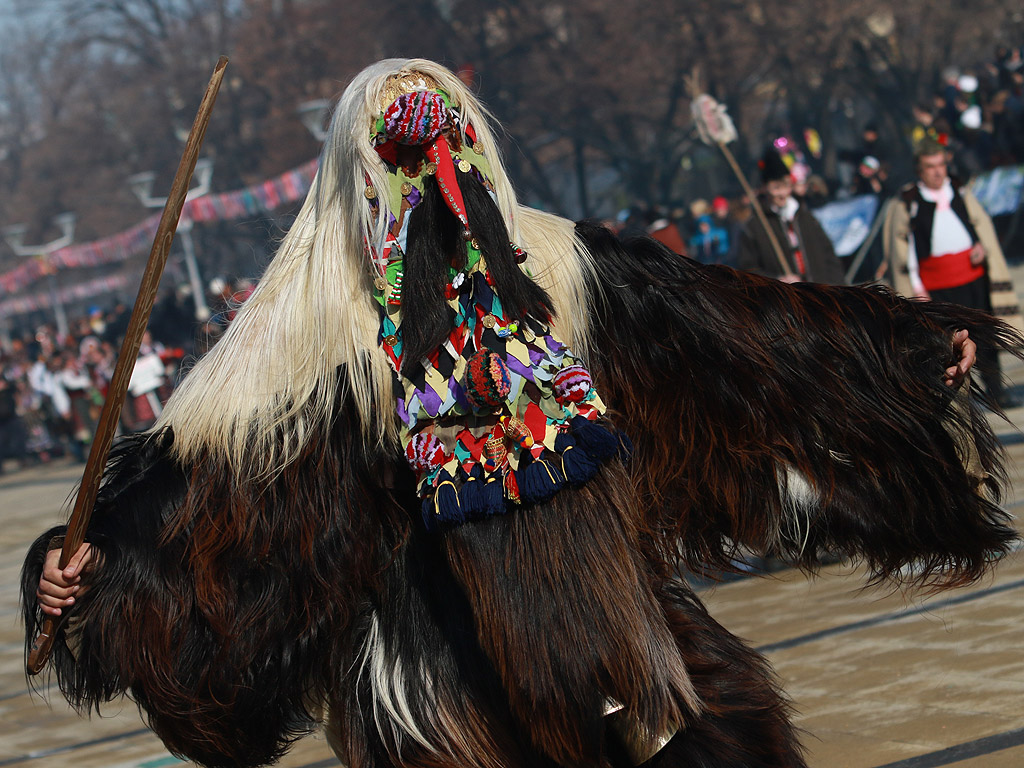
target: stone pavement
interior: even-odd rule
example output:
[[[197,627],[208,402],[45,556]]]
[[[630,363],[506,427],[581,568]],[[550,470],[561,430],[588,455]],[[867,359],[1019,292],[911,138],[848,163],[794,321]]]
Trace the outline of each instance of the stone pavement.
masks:
[[[788,570],[767,579],[749,579],[723,584],[701,594],[716,619],[768,655],[794,704],[812,768],[1007,768],[1024,766],[1024,618],[1024,554],[1014,552],[982,584],[928,598],[862,590],[863,574],[843,565],[829,566],[815,579]],[[17,606],[18,571],[26,547],[39,532],[62,518],[61,508],[82,473],[79,465],[58,463],[0,476],[0,767],[155,768],[180,764],[147,729],[130,701],[108,706],[101,717],[84,719],[70,711],[56,690],[45,690],[46,702],[27,692],[23,670],[22,635]],[[1006,503],[1012,509],[1024,509],[1024,436],[1012,424],[994,422],[1011,460],[1012,485]],[[325,768],[338,765],[319,733],[300,741],[280,764],[286,768]],[[1024,367],[1014,361],[1005,370],[1014,382],[1024,382]],[[1024,408],[1010,413],[1024,424]]]

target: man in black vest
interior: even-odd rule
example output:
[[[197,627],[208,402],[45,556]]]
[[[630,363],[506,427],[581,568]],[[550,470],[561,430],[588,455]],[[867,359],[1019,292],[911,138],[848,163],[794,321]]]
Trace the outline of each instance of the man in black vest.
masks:
[[[904,187],[888,208],[883,237],[886,257],[881,269],[888,269],[893,287],[902,295],[959,304],[995,314],[1018,328],[1022,326],[1019,306],[1000,245],[990,218],[970,191],[948,175],[946,148],[934,141],[923,140],[915,153],[918,181]],[[1021,404],[1004,392],[995,351],[979,349],[980,368],[989,392],[1002,407],[1013,407]]]

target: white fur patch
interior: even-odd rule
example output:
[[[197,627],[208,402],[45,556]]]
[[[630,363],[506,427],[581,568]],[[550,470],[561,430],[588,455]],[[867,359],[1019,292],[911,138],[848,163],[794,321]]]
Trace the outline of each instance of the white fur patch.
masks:
[[[813,509],[821,503],[821,495],[806,476],[790,464],[783,464],[776,470],[780,495],[783,505],[783,516],[778,533],[778,539],[799,542],[799,550],[802,554],[809,536],[811,514]]]

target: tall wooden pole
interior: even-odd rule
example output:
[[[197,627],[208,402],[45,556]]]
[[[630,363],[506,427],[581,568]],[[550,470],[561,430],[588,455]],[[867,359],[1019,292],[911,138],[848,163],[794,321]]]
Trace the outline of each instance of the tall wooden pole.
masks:
[[[117,427],[131,376],[155,300],[161,275],[165,266],[215,100],[223,78],[228,59],[220,56],[206,90],[191,130],[170,191],[166,201],[127,330],[121,347],[78,491],[74,508],[69,520],[59,563],[62,570],[83,543],[98,493],[107,458]],[[42,669],[50,655],[59,624],[55,618],[48,616],[39,635],[31,646],[26,663],[27,673],[35,675]]]

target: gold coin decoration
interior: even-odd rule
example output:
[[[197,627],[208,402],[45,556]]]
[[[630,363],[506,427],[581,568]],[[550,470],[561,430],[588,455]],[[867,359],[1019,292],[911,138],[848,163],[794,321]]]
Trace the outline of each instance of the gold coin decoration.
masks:
[[[403,69],[388,78],[381,92],[378,103],[380,111],[385,111],[390,104],[401,95],[419,90],[440,90],[440,84],[431,76],[416,70]]]
[[[493,315],[489,314],[484,316],[481,320],[484,327],[489,329],[494,327],[496,323],[496,319]]]
[[[377,291],[381,291],[385,290],[388,285],[388,282],[385,277],[381,276],[377,276],[374,280],[374,285]]]
[[[474,150],[479,154],[484,154],[484,143],[478,139],[472,146]]]
[[[392,334],[385,337],[383,342],[389,346],[395,346],[398,342],[397,336]]]
[[[424,173],[427,175],[434,175],[437,170],[437,166],[435,162],[430,162],[425,166]]]
[[[365,187],[364,193],[366,198],[372,200],[376,198],[377,194],[375,189],[371,184]]]
[[[408,182],[404,182],[401,186],[401,192],[403,196],[408,196],[411,192],[413,188],[412,184]]]
[[[458,166],[459,170],[465,173],[469,173],[472,167],[468,160],[463,159],[459,161]]]

